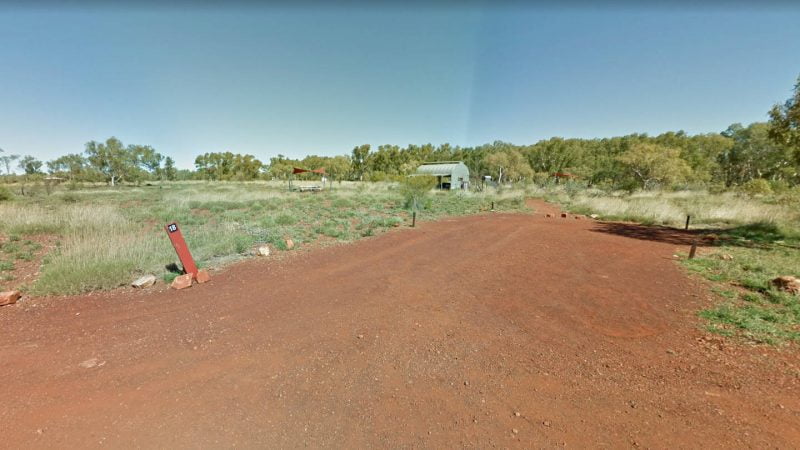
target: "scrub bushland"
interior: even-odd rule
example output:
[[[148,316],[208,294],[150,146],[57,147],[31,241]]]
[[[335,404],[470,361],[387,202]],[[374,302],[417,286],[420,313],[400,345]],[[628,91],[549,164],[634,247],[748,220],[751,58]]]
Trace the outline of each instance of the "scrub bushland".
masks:
[[[44,257],[38,278],[24,288],[35,295],[74,294],[117,287],[128,283],[138,275],[149,272],[169,279],[168,265],[177,260],[163,227],[173,221],[178,222],[194,257],[201,266],[219,266],[248,255],[255,245],[267,243],[280,252],[286,250],[285,239],[291,238],[298,248],[306,245],[350,241],[378,234],[408,221],[409,213],[404,196],[396,183],[336,183],[332,190],[316,193],[290,192],[281,182],[183,182],[142,186],[92,187],[55,191],[48,195],[27,196],[0,203],[0,236],[8,242],[10,251],[16,251],[8,236],[27,238],[34,235],[47,235],[56,238],[56,248]],[[514,211],[524,210],[523,191],[511,194],[450,192],[429,192],[419,206],[418,220],[434,220],[441,217],[476,213],[487,209],[492,200],[502,209]],[[0,278],[0,288],[19,287],[14,280]],[[13,261],[9,257],[0,264],[0,269],[13,270]]]

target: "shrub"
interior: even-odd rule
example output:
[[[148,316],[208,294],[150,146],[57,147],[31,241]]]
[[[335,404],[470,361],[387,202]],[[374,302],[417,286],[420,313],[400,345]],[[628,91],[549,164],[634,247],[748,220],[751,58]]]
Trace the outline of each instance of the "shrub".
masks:
[[[297,223],[297,218],[295,216],[288,214],[279,214],[274,220],[275,223],[279,225],[293,225],[293,224]]]
[[[772,189],[769,182],[765,179],[757,178],[758,179],[753,179],[742,185],[740,189],[747,194],[752,196],[759,195],[768,195],[772,193]]]
[[[69,193],[62,195],[62,200],[66,203],[76,203],[78,202],[78,198],[76,195]]]
[[[404,179],[401,184],[400,191],[404,198],[405,202],[404,207],[409,209],[418,210],[422,201],[427,194],[436,184],[436,179],[432,176],[412,176]]]
[[[0,202],[5,201],[11,200],[13,198],[13,194],[11,190],[4,186],[0,186]]]

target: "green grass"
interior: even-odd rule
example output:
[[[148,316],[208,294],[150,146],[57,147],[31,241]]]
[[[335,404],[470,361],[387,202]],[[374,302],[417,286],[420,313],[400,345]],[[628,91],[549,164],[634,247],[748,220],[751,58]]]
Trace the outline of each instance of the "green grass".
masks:
[[[31,258],[40,248],[27,238],[34,235],[54,235],[58,237],[57,247],[44,258],[40,276],[30,288],[32,294],[74,294],[126,285],[138,275],[152,273],[167,280],[174,275],[164,268],[177,258],[162,227],[174,220],[179,224],[195,259],[201,266],[221,265],[247,255],[255,245],[266,243],[281,251],[286,250],[285,238],[293,239],[296,248],[325,239],[345,242],[379,234],[409,220],[409,212],[403,208],[403,200],[395,185],[388,183],[342,183],[333,192],[311,193],[288,192],[282,183],[188,182],[141,187],[98,187],[56,192],[51,196],[20,197],[0,205],[0,234],[8,237],[0,250],[8,255],[5,260]],[[476,213],[487,210],[491,201],[496,201],[496,209],[510,211],[524,210],[523,192],[502,193],[430,193],[417,218],[418,222],[449,216]]]
[[[684,260],[683,264],[689,270],[698,274],[715,283],[712,290],[722,298],[719,304],[700,312],[700,316],[709,321],[709,330],[730,336],[737,336],[754,343],[780,344],[790,341],[800,341],[800,297],[777,290],[769,281],[781,275],[800,274],[800,250],[780,245],[764,246],[764,240],[757,236],[755,241],[744,242],[736,229],[730,235],[722,234],[726,239],[713,253],[690,260]],[[719,259],[718,255],[725,253],[734,259]]]

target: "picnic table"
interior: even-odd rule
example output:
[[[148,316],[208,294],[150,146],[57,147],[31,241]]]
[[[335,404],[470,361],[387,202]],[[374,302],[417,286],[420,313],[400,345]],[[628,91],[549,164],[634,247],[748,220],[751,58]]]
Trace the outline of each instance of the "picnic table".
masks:
[[[318,192],[322,190],[322,187],[318,185],[311,185],[309,186],[299,186],[297,189],[298,191],[303,192],[309,191],[314,192]]]

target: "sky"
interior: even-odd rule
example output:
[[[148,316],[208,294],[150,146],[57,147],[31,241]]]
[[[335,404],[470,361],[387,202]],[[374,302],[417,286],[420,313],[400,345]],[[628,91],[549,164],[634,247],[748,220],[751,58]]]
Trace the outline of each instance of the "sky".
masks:
[[[654,5],[572,3],[560,8],[557,4],[511,2],[496,4],[477,2],[455,3],[348,3],[334,8],[320,3],[233,4],[182,3],[166,8],[155,3],[80,3],[0,4],[0,147],[7,152],[49,160],[67,153],[81,153],[86,142],[116,136],[126,144],[150,145],[175,159],[179,168],[191,168],[198,153],[225,151],[253,154],[264,162],[279,154],[295,157],[346,154],[358,145],[448,143],[465,147],[500,140],[524,145],[554,136],[587,138],[683,130],[689,133],[721,132],[731,124],[766,120],[769,107],[788,98],[800,72],[800,4],[782,3],[715,3],[701,8],[689,2],[670,8]]]

